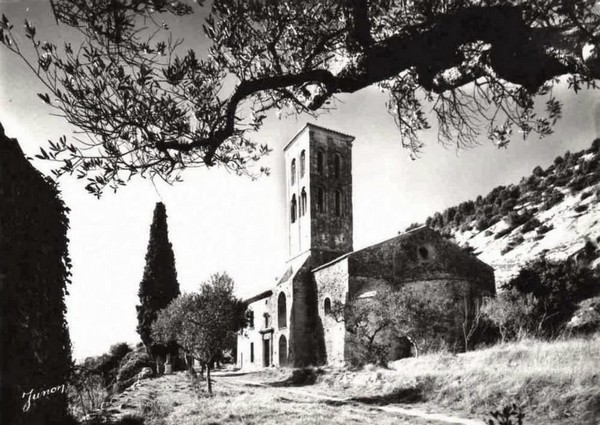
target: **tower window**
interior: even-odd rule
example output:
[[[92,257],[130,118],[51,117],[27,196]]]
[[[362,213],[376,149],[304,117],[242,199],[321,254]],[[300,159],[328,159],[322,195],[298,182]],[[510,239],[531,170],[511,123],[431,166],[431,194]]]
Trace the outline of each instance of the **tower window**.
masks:
[[[295,223],[297,216],[297,203],[295,193],[292,197],[291,204],[291,212],[290,210],[291,216],[291,222],[294,223]]]
[[[325,211],[325,190],[321,187],[320,186],[317,190],[317,199],[316,208],[318,213],[324,213]]]
[[[428,249],[422,246],[418,248],[419,255],[423,261],[424,259],[425,261],[429,259],[429,253]]]
[[[264,313],[264,328],[266,329],[270,327],[270,315],[268,313]]]
[[[254,363],[254,344],[252,341],[250,344],[250,362],[253,363]]]
[[[306,214],[307,206],[307,196],[305,188],[302,188],[300,199],[300,216],[304,216]]]
[[[305,171],[305,167],[306,155],[305,150],[302,150],[302,151],[300,155],[300,176],[303,177],[304,177]]]
[[[319,150],[317,153],[317,174],[322,176],[323,174],[324,176],[324,154],[322,150]]]
[[[340,177],[341,173],[341,157],[339,154],[335,154],[334,157],[334,176],[336,179]]]
[[[296,174],[296,160],[294,159],[292,159],[291,163],[291,167],[290,171],[291,175],[291,185],[293,185],[295,184]]]
[[[335,192],[334,201],[334,206],[335,216],[337,217],[341,217],[342,213],[342,198],[341,193],[339,190]]]

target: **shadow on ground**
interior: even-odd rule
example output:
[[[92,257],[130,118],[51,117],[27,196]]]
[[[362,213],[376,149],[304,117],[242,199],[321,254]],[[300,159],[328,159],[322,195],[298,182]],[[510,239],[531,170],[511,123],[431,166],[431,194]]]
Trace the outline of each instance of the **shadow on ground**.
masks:
[[[271,382],[267,385],[274,387],[304,386],[311,385],[315,384],[319,376],[325,372],[321,369],[317,368],[304,368],[302,369],[297,369],[293,371],[291,376],[286,379],[282,381]]]

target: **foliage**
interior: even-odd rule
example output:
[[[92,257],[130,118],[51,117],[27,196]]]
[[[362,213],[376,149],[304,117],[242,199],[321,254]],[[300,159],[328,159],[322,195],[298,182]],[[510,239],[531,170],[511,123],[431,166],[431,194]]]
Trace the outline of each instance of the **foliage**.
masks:
[[[553,165],[544,170],[538,166],[534,168],[531,176],[522,179],[518,185],[497,186],[485,196],[479,196],[475,202],[467,201],[427,218],[426,225],[445,233],[463,232],[467,226],[474,222],[476,231],[484,231],[502,219],[509,225],[496,233],[490,228],[488,236],[493,236],[498,239],[513,231],[516,227],[523,225],[521,232],[526,233],[537,228],[538,236],[551,228],[534,216],[538,211],[547,210],[562,202],[565,196],[556,186],[567,186],[576,191],[591,187],[600,181],[600,155],[593,151],[591,156],[584,156],[585,150],[574,153],[568,152],[556,158]],[[584,212],[587,206],[575,206],[576,212]],[[591,192],[582,192],[581,199],[589,197]]]
[[[575,93],[585,86],[594,86],[600,72],[595,38],[600,20],[589,0],[561,0],[550,2],[455,0],[436,2],[312,0],[301,2],[289,0],[275,2],[218,0],[193,17],[196,9],[184,1],[138,0],[133,2],[68,0],[52,1],[56,22],[77,29],[83,40],[77,45],[42,42],[31,22],[25,21],[24,38],[17,35],[6,16],[0,22],[0,42],[25,61],[48,89],[38,97],[86,134],[90,140],[72,145],[64,137],[39,154],[44,158],[63,160],[62,172],[76,172],[82,179],[89,175],[87,189],[98,195],[108,185],[117,189],[133,174],[158,176],[168,181],[178,180],[181,171],[191,166],[220,164],[240,174],[250,173],[248,166],[270,150],[251,140],[249,134],[260,128],[269,111],[312,114],[328,109],[338,94],[351,93],[375,84],[389,95],[388,107],[397,124],[403,145],[418,155],[423,145],[417,135],[431,126],[428,110],[436,118],[440,142],[461,146],[473,146],[481,135],[502,147],[518,135],[548,135],[561,115],[561,104],[554,98],[552,89],[562,75]],[[171,22],[194,20],[203,30],[208,52],[200,59],[194,49],[196,40],[185,43],[168,29]],[[541,96],[546,103],[542,114],[534,109],[534,96]],[[27,38],[30,48],[22,45]]]
[[[234,281],[225,273],[212,275],[208,280],[202,283],[198,293],[184,294],[175,299],[164,309],[158,314],[158,318],[152,327],[152,337],[163,344],[176,343],[183,351],[197,359],[207,371],[207,386],[209,393],[212,393],[210,374],[211,364],[216,357],[222,353],[230,336],[246,326],[246,307],[244,303],[233,295]]]
[[[514,403],[506,406],[500,410],[490,412],[490,416],[492,416],[492,418],[486,420],[486,424],[491,425],[523,425],[523,420],[525,416],[523,412],[522,406],[518,406]]]
[[[585,300],[579,303],[576,310],[566,326],[567,330],[574,333],[583,334],[590,334],[600,330],[600,296],[596,296]]]
[[[395,291],[388,288],[379,288],[374,296],[365,298],[357,297],[344,304],[337,302],[331,307],[334,319],[344,323],[349,336],[349,343],[352,347],[353,364],[387,364],[392,344],[402,338],[407,338],[414,348],[417,355],[421,352],[427,352],[444,347],[454,348],[461,345],[461,339],[469,340],[472,336],[471,323],[465,323],[464,336],[461,327],[464,314],[469,312],[458,310],[454,301],[447,298],[423,297],[410,288],[405,288]]]
[[[528,264],[521,269],[517,276],[509,281],[495,300],[489,300],[484,309],[485,314],[498,326],[503,340],[516,339],[522,336],[536,336],[551,337],[559,334],[571,318],[576,309],[579,302],[595,295],[598,291],[599,286],[598,279],[589,268],[577,266],[573,261],[551,261],[545,258],[541,258]]]
[[[65,392],[54,393],[51,397],[41,397],[33,403],[29,411],[23,413],[23,394],[31,391],[38,392],[66,384],[71,370],[71,348],[67,322],[65,299],[71,275],[67,233],[69,227],[68,210],[61,198],[55,182],[42,176],[27,160],[15,139],[9,139],[0,124],[0,375],[2,383],[0,387],[0,398],[2,402],[2,422],[15,425],[26,424],[67,423],[67,401]]]
[[[174,347],[156,343],[153,339],[151,333],[151,327],[157,316],[158,311],[164,308],[180,294],[173,250],[168,236],[167,217],[164,204],[160,202],[156,204],[150,231],[150,235],[146,257],[146,263],[138,294],[140,301],[140,305],[136,306],[138,321],[137,329],[142,341],[152,356],[156,358],[174,351]]]
[[[112,390],[119,392],[133,384],[137,378],[137,375],[141,372],[144,367],[153,367],[153,360],[148,354],[142,351],[133,351],[125,355],[119,365],[115,379],[115,383]]]

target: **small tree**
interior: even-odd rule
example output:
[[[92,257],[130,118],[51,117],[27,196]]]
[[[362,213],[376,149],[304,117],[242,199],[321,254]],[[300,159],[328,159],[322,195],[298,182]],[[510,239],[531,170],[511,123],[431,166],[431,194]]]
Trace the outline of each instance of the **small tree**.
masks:
[[[151,327],[157,316],[158,311],[164,308],[175,298],[180,294],[173,250],[168,237],[167,216],[164,204],[159,202],[156,205],[152,222],[144,272],[138,293],[140,301],[140,305],[136,307],[138,319],[137,330],[149,354],[154,357],[157,364],[157,373],[160,373],[162,356],[172,353],[174,347],[156,343],[151,336]]]
[[[350,335],[350,341],[356,364],[372,363],[383,364],[387,362],[392,340],[396,338],[405,338],[414,346],[417,356],[421,350],[428,351],[441,344],[448,343],[455,345],[459,338],[458,332],[460,316],[457,307],[451,299],[439,299],[421,296],[408,287],[395,291],[389,288],[379,288],[373,297],[354,297],[347,304],[335,303],[332,309],[333,317],[340,322],[344,321],[346,330]]]
[[[245,326],[245,304],[233,295],[234,281],[225,273],[212,275],[206,282],[202,283],[198,293],[186,294],[175,299],[169,306],[159,313],[157,319],[152,328],[152,335],[155,340],[165,344],[176,342],[185,352],[199,361],[207,373],[207,391],[212,395],[212,385],[210,375],[212,363],[224,348],[228,337]]]

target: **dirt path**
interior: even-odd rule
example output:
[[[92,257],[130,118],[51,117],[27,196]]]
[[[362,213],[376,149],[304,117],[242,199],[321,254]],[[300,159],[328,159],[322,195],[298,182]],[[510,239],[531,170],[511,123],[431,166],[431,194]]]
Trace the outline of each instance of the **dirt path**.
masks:
[[[183,372],[172,375],[144,380],[112,399],[105,409],[115,419],[131,416],[144,418],[144,425],[227,425],[231,424],[280,425],[338,424],[419,425],[445,425],[449,424],[482,425],[483,422],[427,412],[414,406],[394,404],[372,404],[318,393],[313,386],[275,386],[260,382],[261,376],[230,373],[217,373],[214,377],[214,394],[211,398],[206,394],[204,382],[194,384]]]
[[[312,399],[316,401],[341,406],[351,406],[359,410],[365,411],[374,409],[397,415],[399,419],[409,417],[427,421],[426,423],[472,425],[482,425],[484,421],[457,417],[442,413],[429,413],[421,409],[389,404],[385,405],[362,404],[350,398],[344,398],[334,397],[317,392],[309,386],[299,387],[284,387],[280,386],[274,387],[268,384],[244,379],[244,374],[228,374],[225,373],[217,375],[216,380],[219,384],[229,386],[235,386],[239,387],[243,386],[252,388],[256,391],[271,391],[280,394],[283,392],[291,395],[296,398],[307,399]]]

